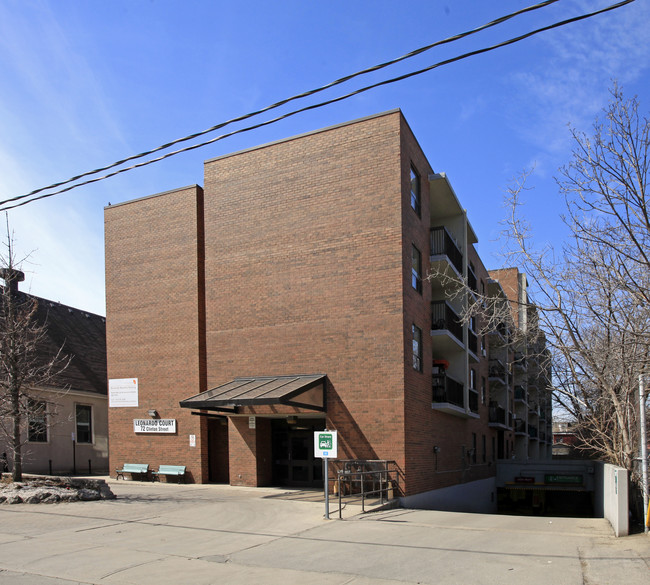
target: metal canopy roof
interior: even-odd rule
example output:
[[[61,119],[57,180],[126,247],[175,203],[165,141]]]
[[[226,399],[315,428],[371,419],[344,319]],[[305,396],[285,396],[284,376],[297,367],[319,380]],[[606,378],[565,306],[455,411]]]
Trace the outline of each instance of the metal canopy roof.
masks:
[[[325,374],[315,374],[313,375],[239,377],[227,383],[179,402],[181,407],[186,408],[232,412],[239,406],[247,406],[280,404],[311,409],[318,411],[325,411]]]

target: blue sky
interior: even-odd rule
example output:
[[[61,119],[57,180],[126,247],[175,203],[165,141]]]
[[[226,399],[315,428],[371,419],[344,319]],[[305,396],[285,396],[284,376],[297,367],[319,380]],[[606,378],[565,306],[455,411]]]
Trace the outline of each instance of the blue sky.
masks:
[[[312,1],[251,2],[142,0],[2,0],[0,10],[0,199],[22,194],[168,142],[389,59],[530,5],[532,1]],[[589,132],[595,116],[607,103],[613,79],[618,81],[627,96],[638,95],[644,111],[649,111],[650,5],[640,0],[623,8],[351,98],[77,190],[10,211],[9,220],[27,277],[23,288],[37,295],[104,315],[103,206],[203,181],[204,159],[391,109],[401,108],[435,171],[447,173],[479,237],[479,252],[488,268],[502,267],[503,193],[514,177],[534,166],[524,209],[539,241],[560,244],[564,233],[559,218],[561,201],[553,177],[571,155],[569,125]],[[563,0],[457,43],[442,47],[301,102],[306,105],[473,50],[606,5],[613,1]]]

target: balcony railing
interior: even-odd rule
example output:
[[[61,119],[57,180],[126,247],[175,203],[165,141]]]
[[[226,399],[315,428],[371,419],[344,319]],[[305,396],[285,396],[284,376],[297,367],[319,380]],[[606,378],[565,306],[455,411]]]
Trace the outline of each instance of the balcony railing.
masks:
[[[474,355],[478,356],[478,338],[476,334],[470,330],[468,330],[468,347],[471,352],[475,354]]]
[[[462,273],[462,253],[447,230],[444,226],[441,226],[430,229],[431,256],[442,255],[446,255],[449,259],[451,263],[459,273]]]
[[[458,340],[462,342],[462,326],[457,315],[445,301],[435,301],[431,303],[432,309],[432,330],[447,330],[455,336]]]
[[[449,403],[464,409],[464,388],[463,384],[453,379],[448,377],[444,374],[433,375],[433,403]]]
[[[500,425],[506,426],[506,413],[505,409],[499,406],[490,406],[489,409],[489,423],[498,424],[502,424]]]
[[[527,398],[526,395],[526,390],[521,386],[515,386],[514,391],[515,400],[519,400],[525,402]]]
[[[489,360],[489,374],[488,374],[490,378],[500,378],[505,380],[506,376],[506,371],[505,367],[501,361],[492,359],[493,360]]]
[[[479,395],[477,390],[469,388],[469,407],[471,412],[478,413]]]
[[[514,357],[514,363],[515,367],[520,368],[524,370],[527,369],[527,362],[526,357],[523,353],[519,352],[515,352]]]
[[[468,268],[468,275],[467,279],[468,283],[468,286],[473,292],[478,293],[478,289],[477,278],[473,271],[472,270]]]

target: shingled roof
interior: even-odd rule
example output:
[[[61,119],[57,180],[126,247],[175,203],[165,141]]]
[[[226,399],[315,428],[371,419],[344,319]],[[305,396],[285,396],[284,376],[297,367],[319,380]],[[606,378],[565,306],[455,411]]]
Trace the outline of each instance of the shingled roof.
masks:
[[[39,350],[45,358],[50,358],[62,347],[62,354],[71,357],[71,362],[64,372],[57,377],[55,385],[69,389],[107,395],[106,336],[106,325],[104,317],[19,291],[20,297],[36,299],[38,306],[35,316],[37,323],[46,325],[46,337]]]

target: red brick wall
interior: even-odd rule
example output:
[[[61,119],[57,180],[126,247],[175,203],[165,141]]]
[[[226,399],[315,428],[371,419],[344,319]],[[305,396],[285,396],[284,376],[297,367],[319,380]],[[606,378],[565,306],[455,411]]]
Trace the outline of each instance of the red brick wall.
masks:
[[[110,466],[112,472],[126,462],[147,463],[155,468],[160,464],[187,465],[188,481],[202,481],[207,472],[207,456],[202,464],[201,451],[208,447],[200,440],[205,422],[178,406],[178,402],[205,389],[202,307],[202,217],[203,190],[196,186],[105,208],[108,378],[139,378],[139,406],[131,408],[109,408]],[[133,418],[148,418],[147,409],[156,409],[160,417],[177,419],[177,434],[134,434]],[[197,447],[189,447],[189,435],[196,435]]]
[[[338,429],[340,456],[396,459],[404,466],[403,394],[404,390],[403,248],[401,231],[402,182],[399,153],[401,114],[396,112],[213,160],[205,164],[206,279],[208,386],[216,386],[236,376],[323,373],[328,375],[328,426]],[[231,459],[231,482],[236,463]]]

